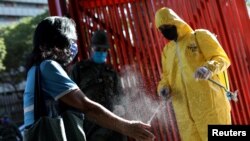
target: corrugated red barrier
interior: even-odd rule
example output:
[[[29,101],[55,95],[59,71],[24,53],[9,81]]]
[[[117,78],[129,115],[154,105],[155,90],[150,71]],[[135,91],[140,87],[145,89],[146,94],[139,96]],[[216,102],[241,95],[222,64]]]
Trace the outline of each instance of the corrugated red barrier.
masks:
[[[143,86],[146,90],[146,94],[154,98],[156,94],[156,87],[160,78],[161,70],[161,63],[160,59],[162,50],[166,42],[162,36],[155,27],[154,21],[154,17],[156,10],[164,6],[170,7],[178,13],[186,22],[190,24],[192,28],[205,28],[215,33],[231,60],[231,66],[229,69],[230,85],[231,91],[239,90],[238,103],[231,102],[232,108],[232,118],[233,124],[241,124],[243,125],[250,124],[250,90],[249,86],[250,82],[250,38],[249,18],[244,0],[69,0],[68,4],[65,6],[66,3],[58,0],[49,0],[50,12],[53,15],[70,15],[75,21],[77,26],[80,50],[79,59],[85,59],[89,57],[88,52],[88,48],[90,45],[90,38],[93,32],[98,28],[105,29],[108,33],[111,46],[108,62],[113,65],[119,72],[124,73],[128,65],[132,71],[140,74],[141,79],[138,79],[138,82],[143,84]],[[174,141],[180,140],[171,104],[168,104],[164,114],[160,114],[161,118],[156,119],[152,122],[153,130],[156,135],[156,140],[161,141],[169,140]],[[131,84],[130,80],[124,80],[124,84]]]

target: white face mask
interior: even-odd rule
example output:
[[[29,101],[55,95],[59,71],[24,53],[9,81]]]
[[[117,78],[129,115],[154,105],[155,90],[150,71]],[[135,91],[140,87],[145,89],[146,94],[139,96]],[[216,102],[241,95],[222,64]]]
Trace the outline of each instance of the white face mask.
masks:
[[[78,47],[76,43],[74,41],[72,44],[71,42],[70,49],[71,54],[70,52],[71,58],[73,60],[75,58],[78,52]]]
[[[73,42],[69,45],[71,46],[67,49],[65,49],[65,52],[68,52],[65,54],[67,54],[66,58],[65,58],[62,60],[66,59],[62,65],[65,66],[66,66],[71,63],[76,56],[78,52],[78,48],[76,43],[74,42]]]

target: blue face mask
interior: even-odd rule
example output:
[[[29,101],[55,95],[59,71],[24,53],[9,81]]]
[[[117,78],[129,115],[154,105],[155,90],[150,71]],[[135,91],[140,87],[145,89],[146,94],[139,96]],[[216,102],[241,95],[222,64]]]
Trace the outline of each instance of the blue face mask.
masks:
[[[78,52],[78,47],[76,43],[74,41],[72,44],[71,42],[70,48],[71,54],[70,55],[72,60],[75,58]]]
[[[92,57],[94,62],[97,63],[101,64],[99,63],[105,63],[108,53],[106,52],[102,52],[96,51],[94,52]]]

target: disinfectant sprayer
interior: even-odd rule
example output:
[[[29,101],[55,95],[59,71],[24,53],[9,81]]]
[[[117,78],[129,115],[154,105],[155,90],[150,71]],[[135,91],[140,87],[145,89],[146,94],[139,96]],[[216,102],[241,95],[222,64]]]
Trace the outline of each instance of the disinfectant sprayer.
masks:
[[[160,105],[158,106],[153,114],[147,122],[147,124],[150,124],[153,119],[160,110],[165,104],[167,101],[171,99],[171,97],[169,93],[163,92],[165,93],[161,93],[161,98]]]
[[[159,106],[157,108],[153,114],[147,122],[147,124],[150,124],[153,119],[155,116],[160,110],[163,105],[163,102],[161,102]]]

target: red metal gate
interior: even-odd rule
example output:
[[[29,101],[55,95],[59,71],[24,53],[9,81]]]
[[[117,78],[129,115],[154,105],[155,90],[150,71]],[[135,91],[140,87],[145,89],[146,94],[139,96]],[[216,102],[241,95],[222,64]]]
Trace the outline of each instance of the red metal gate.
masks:
[[[83,59],[88,58],[88,48],[90,44],[90,39],[92,32],[99,28],[106,29],[110,37],[111,49],[109,53],[109,63],[113,64],[118,71],[122,72],[129,65],[133,71],[138,72],[142,78],[140,82],[145,84],[147,91],[147,95],[155,96],[157,84],[160,78],[161,68],[160,56],[163,47],[166,42],[155,27],[154,21],[154,17],[156,10],[164,6],[172,8],[188,23],[194,28],[205,28],[215,33],[232,62],[229,72],[231,91],[239,89],[239,102],[236,103],[232,102],[232,118],[233,124],[250,124],[250,90],[249,86],[250,82],[250,38],[249,18],[244,0],[69,0],[68,4],[59,0],[49,1],[50,11],[51,15],[70,15],[75,21],[77,26],[80,50],[79,59]],[[166,109],[166,114],[163,118],[164,122],[160,121],[156,119],[153,123],[154,131],[157,136],[157,140],[180,140],[176,126],[174,115],[170,103]]]

